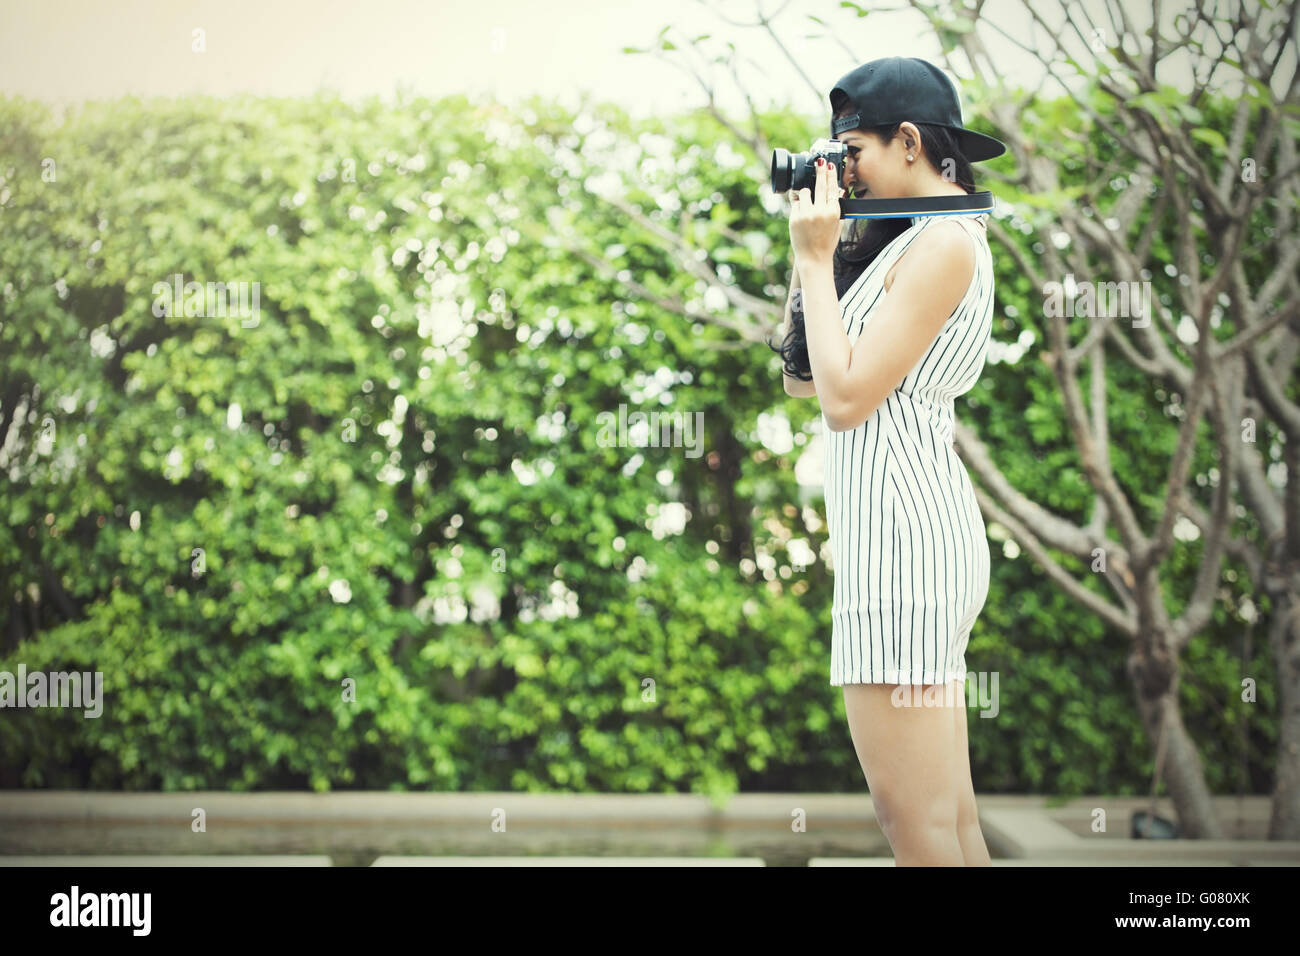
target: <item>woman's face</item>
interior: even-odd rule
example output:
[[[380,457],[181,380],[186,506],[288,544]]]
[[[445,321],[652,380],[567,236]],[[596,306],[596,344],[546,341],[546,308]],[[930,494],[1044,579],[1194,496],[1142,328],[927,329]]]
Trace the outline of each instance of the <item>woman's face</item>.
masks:
[[[861,197],[867,194],[878,199],[904,195],[902,177],[906,170],[903,130],[889,144],[883,144],[874,133],[861,130],[851,130],[837,135],[836,139],[848,146],[842,185],[851,196]]]

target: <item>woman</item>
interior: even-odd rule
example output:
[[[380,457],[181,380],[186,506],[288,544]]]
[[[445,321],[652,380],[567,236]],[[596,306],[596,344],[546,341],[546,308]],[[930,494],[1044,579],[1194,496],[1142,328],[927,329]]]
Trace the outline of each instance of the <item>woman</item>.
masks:
[[[842,237],[838,197],[870,195],[877,198],[958,195],[975,191],[970,163],[1004,153],[1003,143],[964,128],[956,91],[941,70],[920,59],[893,57],[870,62],[843,77],[831,92],[832,134],[849,147],[841,185],[831,164],[819,165],[814,190],[791,191],[790,236],[795,259],[782,353],[787,393],[818,398],[826,425],[825,497],[835,580],[830,683],[842,687],[850,732],[879,820],[899,865],[989,865],[971,782],[964,699],[966,644],[989,590],[989,555],[983,522],[970,480],[952,445],[954,400],[972,387],[982,369],[992,320],[994,275],[982,217],[954,214],[848,221],[869,224]]]

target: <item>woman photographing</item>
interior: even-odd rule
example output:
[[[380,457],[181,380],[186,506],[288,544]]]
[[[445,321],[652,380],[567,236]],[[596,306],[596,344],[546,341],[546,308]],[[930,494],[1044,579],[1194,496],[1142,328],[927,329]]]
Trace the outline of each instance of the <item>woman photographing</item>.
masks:
[[[967,642],[989,590],[990,556],[983,520],[966,470],[952,446],[955,399],[975,385],[984,364],[993,311],[993,263],[981,218],[961,213],[927,213],[893,218],[849,220],[856,229],[843,230],[841,197],[893,199],[966,195],[975,191],[971,164],[1005,152],[1000,141],[964,128],[956,90],[939,68],[917,58],[892,57],[867,63],[844,76],[831,91],[832,136],[847,147],[842,183],[835,165],[819,160],[813,189],[791,190],[789,229],[794,260],[782,354],[787,394],[818,398],[826,428],[824,492],[834,575],[830,684],[842,687],[850,732],[880,823],[899,865],[989,865],[971,781],[964,691]]]

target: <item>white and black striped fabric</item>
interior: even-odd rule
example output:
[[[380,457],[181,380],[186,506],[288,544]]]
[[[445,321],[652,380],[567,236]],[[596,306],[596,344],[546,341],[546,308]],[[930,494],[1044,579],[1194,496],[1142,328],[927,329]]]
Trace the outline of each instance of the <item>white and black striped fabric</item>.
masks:
[[[923,231],[938,221],[956,220],[976,244],[976,270],[966,294],[928,350],[899,385],[860,427],[836,433],[824,428],[824,493],[834,576],[830,684],[875,683],[932,684],[967,678],[965,652],[973,625],[987,598],[991,560],[985,527],[966,469],[953,448],[954,400],[975,385],[984,365],[992,325],[994,276],[991,255],[983,227],[967,215],[913,216],[911,227],[886,246],[841,299],[845,329],[851,344],[869,332],[873,313],[886,294],[882,283],[890,268]]]

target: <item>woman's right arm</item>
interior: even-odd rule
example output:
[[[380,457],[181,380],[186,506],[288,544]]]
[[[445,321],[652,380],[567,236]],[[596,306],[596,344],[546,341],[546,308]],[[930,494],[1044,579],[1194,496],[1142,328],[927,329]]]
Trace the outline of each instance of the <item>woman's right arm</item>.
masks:
[[[783,375],[784,389],[787,395],[794,397],[816,397],[815,381],[804,381],[786,374],[783,368]],[[792,319],[793,303],[795,294],[800,288],[800,281],[796,264],[792,268],[791,282],[784,313],[784,326],[781,334],[782,342],[792,329]]]

